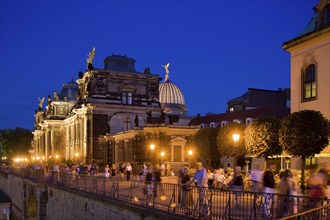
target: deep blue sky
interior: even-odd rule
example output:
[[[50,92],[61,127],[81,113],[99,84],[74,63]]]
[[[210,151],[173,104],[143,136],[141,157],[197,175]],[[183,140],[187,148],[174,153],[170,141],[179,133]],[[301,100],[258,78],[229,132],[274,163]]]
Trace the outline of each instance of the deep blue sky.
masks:
[[[103,59],[112,53],[126,55],[136,59],[136,69],[141,72],[149,65],[152,73],[157,73],[164,77],[164,70],[161,65],[170,62],[170,80],[178,85],[184,94],[189,115],[226,112],[226,101],[244,94],[249,87],[274,90],[290,87],[290,56],[281,47],[282,43],[295,37],[302,31],[312,17],[312,9],[319,0],[236,1],[144,1],[138,2],[130,1],[11,1],[1,0],[0,37],[0,75],[0,129],[20,127],[32,129],[34,118],[33,114],[38,105],[38,97],[47,97],[55,89],[59,91],[63,83],[69,82],[73,76],[76,80],[78,71],[84,71],[86,64],[86,58],[92,47],[97,47],[93,66],[103,68]]]

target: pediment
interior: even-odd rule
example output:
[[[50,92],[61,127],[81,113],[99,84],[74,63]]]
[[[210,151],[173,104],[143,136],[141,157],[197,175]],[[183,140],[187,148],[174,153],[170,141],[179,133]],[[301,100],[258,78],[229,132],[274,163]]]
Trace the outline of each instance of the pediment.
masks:
[[[188,141],[184,138],[180,136],[177,136],[173,138],[172,137],[171,142],[184,142]]]
[[[122,92],[134,92],[136,89],[137,88],[129,84],[125,84],[125,85],[118,86],[118,90]]]

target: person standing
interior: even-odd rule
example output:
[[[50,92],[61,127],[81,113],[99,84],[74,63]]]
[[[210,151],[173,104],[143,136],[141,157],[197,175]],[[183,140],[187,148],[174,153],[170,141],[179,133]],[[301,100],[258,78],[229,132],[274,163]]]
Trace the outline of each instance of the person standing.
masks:
[[[139,175],[140,169],[139,165],[137,164],[132,164],[132,173],[134,181],[133,186],[133,187],[137,187],[139,185],[138,183],[140,179]]]
[[[117,172],[116,165],[114,164],[112,164],[111,169],[111,174],[112,178],[115,178]]]
[[[192,187],[187,185],[190,181],[189,169],[188,167],[184,167],[183,170],[183,176],[181,180],[181,184],[182,194],[181,203],[182,207],[186,210],[185,214],[191,214],[191,209],[193,206],[193,202]]]
[[[263,179],[264,188],[263,191],[265,199],[264,211],[267,216],[270,216],[272,207],[272,202],[275,191],[275,175],[274,173],[275,167],[272,163],[271,165],[270,163],[269,168],[264,174]]]
[[[198,189],[199,191],[199,210],[202,216],[207,216],[208,214],[208,200],[207,196],[208,182],[208,178],[206,169],[203,166],[201,162],[197,162],[196,165],[196,171],[193,177],[187,185],[188,185],[192,184],[196,179]]]
[[[234,174],[233,178],[229,184],[231,189],[235,190],[234,191],[235,199],[236,203],[236,207],[238,207],[238,201],[240,192],[237,192],[237,190],[242,191],[243,189],[243,179],[241,171],[241,167],[239,166],[238,166],[234,168]]]
[[[127,163],[125,167],[126,177],[128,182],[130,179],[131,172],[132,170],[132,165],[131,167],[130,163]]]
[[[109,174],[110,169],[108,163],[105,168],[105,173],[104,174],[106,179],[108,179],[110,176],[110,172]]]
[[[251,177],[252,184],[252,188],[253,192],[257,192],[260,193],[262,189],[262,183],[263,179],[262,172],[260,169],[260,164],[256,164],[255,163],[254,168],[251,172],[250,179]]]

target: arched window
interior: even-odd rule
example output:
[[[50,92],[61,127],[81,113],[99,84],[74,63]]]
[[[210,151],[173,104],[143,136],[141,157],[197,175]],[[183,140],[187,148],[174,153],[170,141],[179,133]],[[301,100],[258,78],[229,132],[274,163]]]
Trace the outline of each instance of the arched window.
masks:
[[[307,66],[304,71],[303,74],[303,99],[306,100],[316,98],[316,67],[314,64],[310,64],[312,65]]]

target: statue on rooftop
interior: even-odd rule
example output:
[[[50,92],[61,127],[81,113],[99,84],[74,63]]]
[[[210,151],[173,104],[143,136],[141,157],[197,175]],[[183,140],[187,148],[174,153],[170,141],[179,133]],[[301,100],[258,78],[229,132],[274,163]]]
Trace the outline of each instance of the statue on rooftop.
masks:
[[[139,122],[138,115],[136,115],[134,120],[135,126],[135,127],[139,127]]]
[[[151,124],[152,122],[152,111],[148,111],[147,113],[146,111],[147,117],[147,124]]]
[[[166,73],[164,82],[168,81],[169,79],[169,68],[168,70],[170,63],[165,64],[167,65],[162,65],[162,66],[165,70]]]
[[[39,103],[39,107],[38,110],[41,110],[43,106],[44,100],[46,98],[42,97],[44,98],[39,99],[41,98],[38,98]]]
[[[59,99],[59,98],[57,94],[56,90],[54,90],[53,95],[53,99],[54,101],[58,101]]]
[[[92,51],[88,54],[87,63],[86,69],[89,70],[95,69],[94,68],[92,64],[94,59],[95,53],[95,47],[93,47]]]

